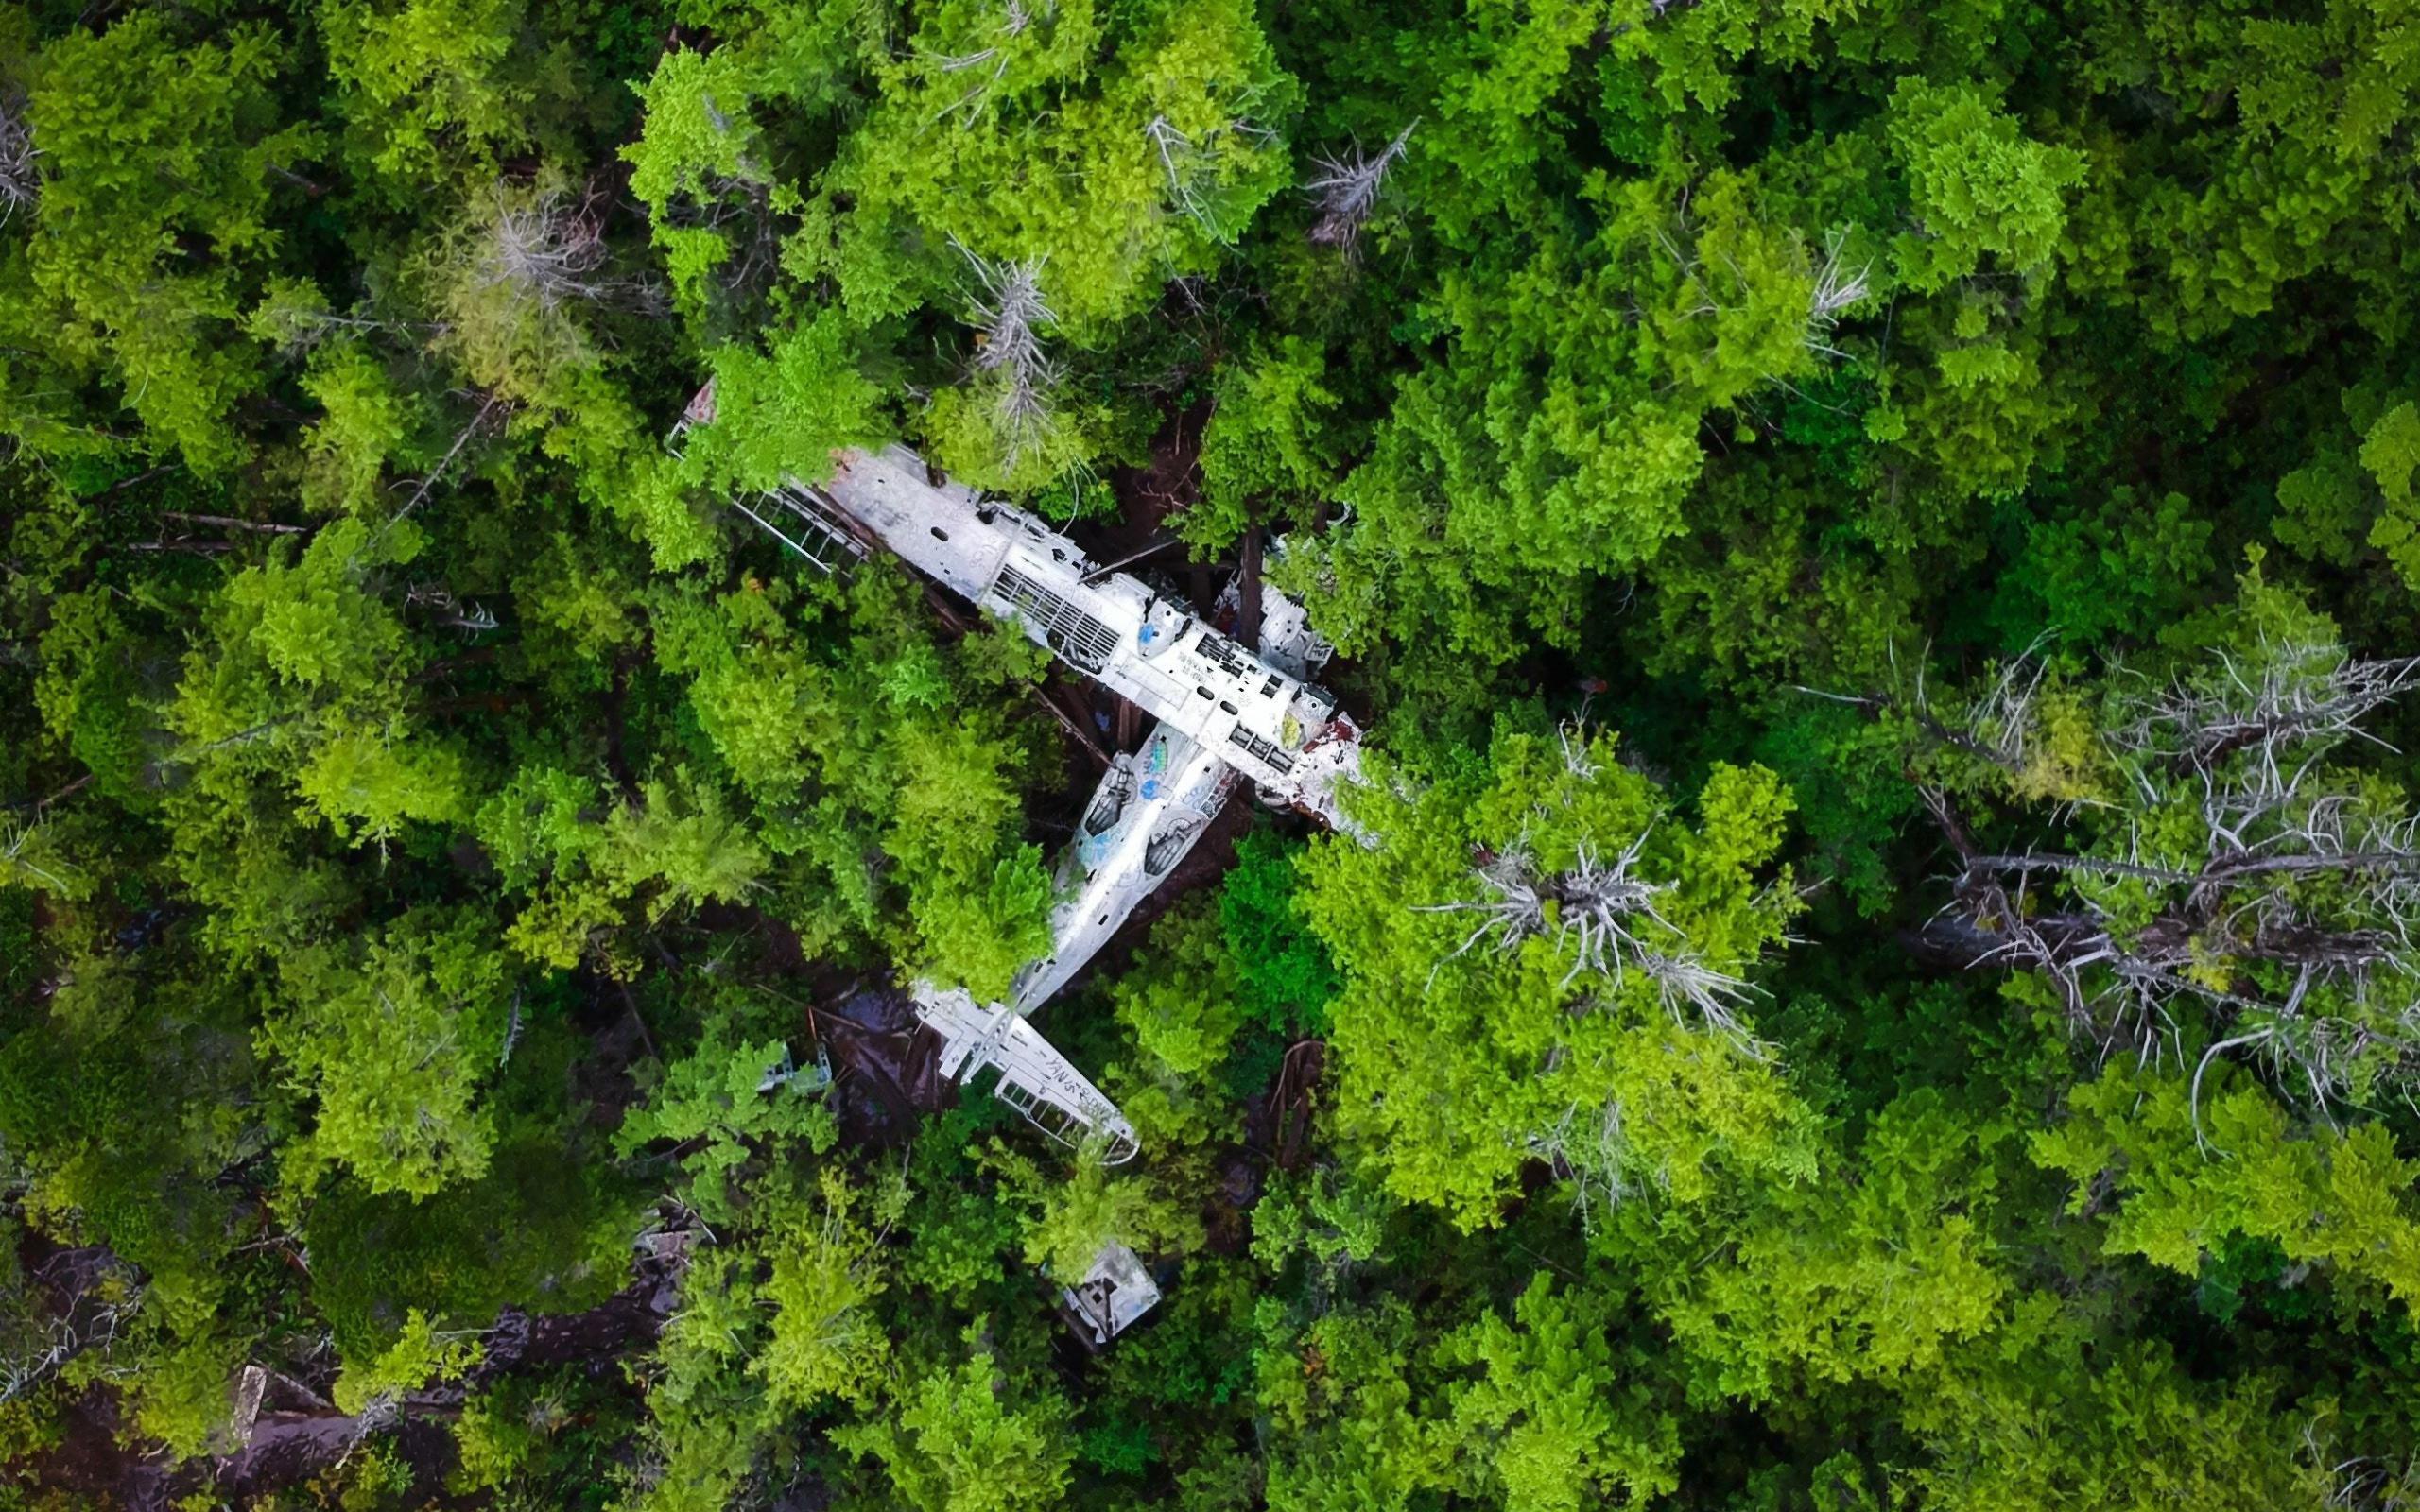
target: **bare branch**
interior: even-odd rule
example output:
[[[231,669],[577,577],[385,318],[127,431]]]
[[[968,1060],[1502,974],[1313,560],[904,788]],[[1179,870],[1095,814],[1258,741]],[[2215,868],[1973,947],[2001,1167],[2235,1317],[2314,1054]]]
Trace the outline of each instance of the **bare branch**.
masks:
[[[2420,659],[2360,661],[2332,643],[2264,641],[2156,686],[2139,679],[2102,700],[2101,754],[2127,790],[2089,844],[2014,852],[1982,851],[1936,789],[1925,795],[1961,860],[1951,905],[1921,934],[1922,948],[1953,960],[2039,971],[2057,988],[2070,1022],[2106,1055],[2130,1050],[2154,1059],[2186,1047],[2180,1005],[2198,1005],[2212,1025],[2210,1044],[2193,1067],[2195,1099],[2212,1059],[2247,1049],[2320,1113],[2420,1070],[2420,817],[2360,776],[2329,766],[2326,754],[2349,742],[2371,740],[2360,721],[2420,680]],[[2039,677],[2003,675],[1955,745],[2019,776],[2027,767],[2022,732]],[[2017,782],[2016,798],[2042,797]]]
[[[2212,671],[2126,701],[2127,721],[2112,730],[2112,739],[2122,748],[2163,757],[2191,767],[2209,767],[2242,750],[2311,745],[2325,748],[2363,735],[2358,725],[2369,714],[2420,681],[2420,657],[2373,661],[2351,658],[2339,644],[2302,642],[2274,644],[2262,640],[2256,665],[2246,668],[2237,658],[2218,652]]]
[[[1309,233],[1313,243],[1350,249],[1357,243],[1362,225],[1374,209],[1388,170],[1402,155],[1418,123],[1417,119],[1403,129],[1375,158],[1368,157],[1357,143],[1343,156],[1316,158],[1321,174],[1304,186],[1314,195],[1322,214]]]
[[[569,299],[596,300],[606,291],[603,284],[593,278],[608,259],[599,194],[592,189],[576,200],[561,190],[545,194],[527,205],[514,206],[498,190],[497,213],[475,276],[483,286],[509,284],[529,296],[549,311]]]
[[[1863,301],[1871,291],[1869,280],[1871,263],[1861,264],[1851,272],[1842,262],[1843,234],[1836,231],[1827,239],[1824,262],[1816,271],[1804,343],[1813,352],[1837,358],[1846,355],[1829,344],[1829,337],[1841,313]]]
[[[426,608],[436,611],[435,624],[475,634],[496,628],[499,623],[493,611],[475,602],[462,600],[441,584],[412,585],[406,592],[405,601],[407,606]]]
[[[504,405],[504,402],[493,395],[484,396],[479,408],[461,428],[447,450],[435,465],[414,487],[407,500],[347,562],[348,569],[357,561],[362,553],[383,541],[386,535],[421,507],[446,474],[470,442]]]
[[[32,208],[40,193],[39,155],[22,98],[0,93],[0,223],[5,223],[17,210]]]
[[[994,411],[1008,463],[1011,467],[1025,451],[1046,439],[1053,425],[1046,391],[1057,382],[1058,372],[1042,349],[1039,330],[1057,321],[1041,290],[1040,276],[1047,259],[1031,258],[1004,263],[989,260],[953,242],[975,272],[982,292],[970,300],[970,318],[980,333],[974,365],[978,372],[996,375],[999,387]]]

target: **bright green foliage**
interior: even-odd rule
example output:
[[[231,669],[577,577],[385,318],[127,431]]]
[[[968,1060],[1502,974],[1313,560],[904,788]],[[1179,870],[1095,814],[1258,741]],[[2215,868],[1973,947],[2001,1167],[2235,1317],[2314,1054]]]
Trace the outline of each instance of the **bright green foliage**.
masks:
[[[357,1415],[378,1400],[393,1398],[441,1381],[457,1378],[478,1361],[477,1344],[459,1336],[441,1335],[416,1308],[407,1314],[399,1338],[381,1357],[362,1369],[348,1369],[337,1383],[334,1400],[341,1409]]]
[[[2398,4],[1357,0],[201,0],[180,6],[0,0],[0,1504],[719,1512],[735,1508],[1808,1512],[2403,1505],[2420,1476],[2411,893],[2420,521],[2420,51]],[[957,479],[1014,496],[1204,614],[1247,534],[1344,655],[1322,671],[1372,751],[1355,842],[1236,797],[1152,930],[1114,943],[1040,1023],[1138,1131],[1132,1160],[1065,1160],[987,1090],[939,1084],[895,994],[920,975],[994,998],[1047,943],[1048,871],[1097,765],[1034,695],[1107,745],[1134,732],[1021,637],[960,626],[880,556],[827,577],[756,533],[734,501],[895,439]],[[1138,1250],[1165,1295],[1105,1349],[1072,1341],[1059,1290],[1113,1241]],[[239,1455],[235,1386],[269,1392]]]
[[[1167,916],[1152,929],[1152,946],[1114,989],[1117,1014],[1143,1050],[1181,1076],[1198,1075],[1225,1060],[1230,1041],[1243,1022],[1242,986],[1217,920],[1203,910],[1182,910]]]
[[[1270,1465],[1266,1499],[1272,1512],[1309,1512],[1313,1508],[1350,1507],[1361,1512],[1402,1512],[1423,1489],[1439,1484],[1444,1461],[1442,1448],[1415,1414],[1419,1403],[1409,1367],[1413,1322],[1408,1308],[1391,1301],[1374,1310],[1340,1310],[1320,1317],[1294,1338],[1277,1332],[1273,1307],[1261,1309],[1264,1339],[1257,1357],[1260,1400],[1282,1435],[1282,1449]]]
[[[1314,503],[1332,489],[1339,473],[1321,424],[1339,400],[1322,383],[1323,364],[1320,349],[1300,337],[1288,336],[1272,352],[1227,366],[1222,371],[1201,443],[1202,499],[1175,522],[1188,541],[1211,545],[1238,536],[1261,509]]]
[[[1069,337],[1083,343],[1143,305],[1166,278],[1201,271],[1277,189],[1284,163],[1266,132],[1284,124],[1291,99],[1249,8],[1223,0],[1189,5],[1156,3],[1117,9],[1076,0],[1028,16],[972,0],[949,0],[921,10],[900,55],[883,70],[881,100],[836,162],[827,190],[853,199],[828,257],[845,303],[863,319],[901,309],[881,249],[910,235],[930,247],[920,281],[936,295],[963,284],[965,270],[948,266],[952,245],[981,258],[1037,261],[1052,308]]]
[[[1911,292],[1930,293],[1984,269],[1988,257],[1996,272],[2027,274],[2049,261],[2064,227],[2062,195],[2083,180],[2084,159],[2073,151],[2026,140],[2017,123],[1972,87],[1939,88],[1907,78],[1891,96],[1890,138],[1907,176],[1914,228],[1895,239],[1893,254],[1898,278]]]
[[[529,889],[533,896],[505,936],[516,953],[535,962],[568,969],[593,949],[608,963],[622,959],[605,932],[636,917],[651,923],[705,902],[740,902],[755,887],[768,860],[760,844],[734,820],[717,790],[698,786],[683,769],[643,785],[635,801],[608,802],[595,783],[551,767],[525,768],[477,814],[476,826],[511,890]]]
[[[2415,505],[2415,479],[2420,479],[2420,406],[2409,400],[2381,415],[2366,431],[2358,457],[2383,495],[2384,506],[2371,530],[2370,543],[2384,550],[2407,586],[2420,586],[2420,505]]]
[[[1674,1224],[1659,1234],[1654,1218],[1634,1213],[1616,1219],[1616,1249],[1650,1235],[1662,1249],[1651,1288],[1663,1319],[1727,1395],[1770,1400],[1797,1371],[1837,1383],[1874,1379],[1901,1383],[1939,1366],[1948,1349],[1987,1331],[2010,1287],[1994,1263],[1990,1222],[1996,1182],[1988,1157],[2000,1130],[1952,1115],[1931,1093],[1920,1093],[1887,1108],[1865,1137],[1852,1183],[1834,1174],[1822,1180],[1772,1188],[1733,1233],[1724,1263],[1693,1271],[1670,1263],[1680,1249],[1707,1237],[1702,1228]]]
[[[316,814],[341,839],[363,842],[389,841],[409,822],[441,822],[461,817],[463,775],[460,753],[446,740],[416,730],[408,715],[409,685],[420,658],[400,614],[376,594],[382,570],[408,565],[425,539],[408,519],[380,524],[350,518],[319,530],[291,564],[275,558],[240,575],[218,599],[210,642],[191,654],[165,724],[179,744],[161,765],[193,772],[193,799],[231,798],[235,789],[268,782],[288,783],[298,814]],[[212,885],[201,874],[226,864],[204,831],[189,824],[185,833],[202,847],[190,860],[199,886]]]
[[[827,310],[793,330],[774,335],[765,354],[738,348],[717,349],[712,365],[715,397],[715,423],[694,431],[683,442],[683,480],[719,494],[770,488],[786,473],[819,482],[828,473],[830,453],[840,446],[872,444],[885,438],[877,413],[882,392],[856,369],[856,346],[845,323]]]
[[[928,1367],[903,1391],[896,1421],[879,1419],[854,1424],[832,1435],[836,1449],[880,1462],[891,1497],[915,1512],[1008,1512],[1053,1505],[1067,1485],[1069,1455],[1061,1429],[1064,1406],[1046,1386],[1005,1381],[993,1356],[979,1349],[959,1366]]]
[[[2088,1354],[2074,1331],[2058,1325],[2047,1305],[2031,1308],[1994,1352],[1976,1351],[1966,1371],[1907,1398],[1907,1422],[1927,1445],[1928,1461],[1909,1475],[1920,1493],[1952,1504],[2015,1512],[2084,1504],[2144,1511],[2183,1502],[2222,1505],[2322,1505],[2325,1470],[2299,1452],[2290,1413],[2278,1411],[2273,1383],[2248,1380],[2217,1389],[2195,1383],[2159,1345],[2126,1344],[2111,1359]]]
[[[1298,903],[1301,875],[1297,863],[1299,852],[1263,831],[1238,841],[1236,864],[1223,883],[1219,899],[1219,921],[1236,979],[1241,1006],[1250,1017],[1274,1031],[1320,1035],[1327,1028],[1325,1003],[1337,990],[1337,975],[1319,941],[1305,927]]]
[[[400,1192],[423,1197],[486,1171],[495,1136],[478,1092],[503,1044],[511,1005],[508,958],[469,920],[408,917],[356,948],[316,946],[287,953],[278,963],[283,1005],[264,1024],[263,1047],[287,1066],[294,1087],[316,1100],[315,1128],[306,1158],[340,1163],[373,1192]]]
[[[680,1311],[668,1321],[648,1366],[648,1412],[651,1420],[654,1458],[647,1493],[632,1504],[670,1512],[724,1507],[739,1481],[749,1473],[771,1418],[759,1386],[745,1369],[749,1343],[761,1337],[764,1311],[756,1305],[759,1291],[748,1253],[727,1252],[705,1256],[683,1277]]]
[[[33,297],[9,300],[11,341],[54,352],[78,376],[106,374],[142,422],[199,471],[225,469],[248,449],[222,422],[227,410],[258,381],[253,352],[237,330],[249,270],[276,247],[268,177],[312,150],[312,131],[278,128],[274,85],[279,39],[255,24],[238,25],[215,41],[181,47],[162,15],[140,10],[98,32],[73,34],[44,49],[26,112],[44,172],[27,259]]]
[[[1589,1505],[1645,1503],[1677,1489],[1678,1425],[1635,1386],[1623,1390],[1624,1363],[1614,1352],[1610,1298],[1585,1295],[1578,1300],[1558,1295],[1550,1280],[1541,1274],[1516,1300],[1511,1322],[1493,1313],[1446,1338],[1438,1351],[1441,1365],[1476,1370],[1477,1378],[1450,1389],[1451,1425],[1464,1446],[1470,1494],[1500,1500],[1509,1512],[1571,1512]]]
[[[827,1173],[818,1194],[777,1218],[768,1244],[772,1262],[760,1297],[774,1309],[767,1348],[752,1366],[765,1377],[771,1401],[778,1406],[814,1405],[830,1397],[863,1400],[879,1373],[890,1345],[867,1305],[881,1290],[878,1229],[896,1220],[904,1192],[895,1187],[870,1194],[855,1190],[838,1173]]]
[[[2349,1278],[2375,1282],[2409,1305],[2420,1295],[2420,1221],[2408,1199],[2415,1173],[2411,1162],[2397,1156],[2385,1125],[2367,1122],[2343,1131],[2293,1129],[2283,1108],[2256,1087],[2215,1076],[2204,1085],[2198,1106],[2187,1079],[2147,1075],[2121,1065],[2072,1091],[2069,1120],[2032,1137],[2034,1158],[2077,1183],[2073,1208],[2096,1183],[2107,1181],[2118,1203],[2104,1241],[2110,1253],[2134,1254],[2171,1270],[2199,1274],[2206,1255],[2237,1234],[2274,1242],[2290,1260],[2325,1265]]]
[[[710,279],[754,276],[770,233],[769,212],[797,213],[799,192],[776,180],[772,141],[760,115],[793,110],[819,116],[842,103],[854,77],[887,51],[876,17],[840,6],[736,8],[752,13],[711,51],[666,50],[640,89],[644,126],[641,137],[619,154],[631,164],[631,190],[648,208],[651,240],[662,249],[676,294],[688,313],[703,313],[716,291]]]
[[[749,78],[740,49],[727,47],[711,53],[666,51],[642,91],[646,132],[622,153],[632,165],[631,191],[649,207],[653,241],[664,249],[673,285],[685,303],[695,305],[703,299],[705,279],[731,256],[732,247],[714,224],[726,200],[746,201],[768,192],[761,144],[746,111]]]
[[[1378,1254],[1384,1241],[1385,1226],[1393,1207],[1383,1192],[1357,1179],[1353,1172],[1322,1169],[1300,1183],[1279,1179],[1254,1208],[1253,1258],[1271,1271],[1281,1271],[1297,1252],[1323,1268],[1365,1263]]]
[[[1112,1171],[1096,1160],[1080,1160],[1073,1172],[1054,1179],[1043,1192],[1041,1210],[1024,1234],[1025,1258],[1064,1285],[1080,1281],[1098,1251],[1107,1244],[1121,1243],[1144,1255],[1189,1251],[1199,1246],[1203,1237],[1199,1217],[1181,1203],[1150,1190],[1149,1182],[1134,1175]]]
[[[224,1442],[229,1415],[225,1385],[233,1361],[225,1339],[202,1338],[163,1352],[153,1363],[135,1397],[138,1427],[180,1455],[199,1455]]]
[[[708,742],[769,822],[766,834],[782,851],[813,857],[823,869],[824,917],[799,919],[800,928],[830,931],[843,919],[882,934],[902,960],[943,981],[964,981],[980,996],[995,998],[1046,938],[1050,892],[1038,848],[1016,840],[1011,781],[1023,759],[994,704],[975,696],[986,685],[1024,675],[1029,663],[992,666],[990,645],[972,643],[946,656],[907,615],[895,580],[873,576],[853,589],[841,635],[809,636],[789,618],[787,591],[750,583],[709,603],[688,595],[659,606],[660,650],[667,669],[695,678],[690,704]],[[896,871],[910,926],[903,930],[877,917],[886,873]]]
[[[1407,379],[1367,460],[1339,490],[1358,511],[1355,524],[1304,564],[1322,576],[1322,625],[1347,652],[1372,646],[1381,633],[1434,638],[1484,661],[1505,661],[1528,635],[1566,645],[1576,634],[1589,577],[1643,564],[1685,527],[1681,501],[1703,469],[1698,427],[1759,387],[1804,377],[1816,360],[1806,340],[1817,274],[1804,238],[1761,217],[1754,180],[1720,170],[1694,189],[1687,221],[1667,208],[1678,185],[1649,180],[1599,184],[1590,199],[1602,227],[1587,240],[1558,233],[1508,266],[1476,265],[1446,273],[1426,316],[1451,335],[1452,360]]]
[[[1473,763],[1409,798],[1374,795],[1361,815],[1378,838],[1373,850],[1332,840],[1313,849],[1302,907],[1344,983],[1329,1009],[1339,1081],[1338,1125],[1383,1168],[1396,1196],[1444,1205],[1463,1227],[1487,1224],[1527,1160],[1551,1159],[1587,1185],[1616,1192],[1647,1180],[1685,1197],[1703,1191],[1714,1163],[1788,1170],[1805,1163],[1798,1108],[1729,1005],[1735,988],[1694,1002],[1682,988],[1662,988],[1651,969],[1685,960],[1712,973],[1744,973],[1779,936],[1791,906],[1786,887],[1760,883],[1789,803],[1768,772],[1721,768],[1702,791],[1695,833],[1674,818],[1660,789],[1618,763],[1614,737],[1573,729],[1547,735],[1500,730],[1483,765]],[[1583,874],[1621,865],[1647,892],[1622,895],[1612,916],[1625,934],[1592,949],[1570,918]]]
[[[648,1103],[629,1112],[616,1135],[617,1147],[627,1153],[656,1142],[669,1142],[684,1150],[683,1163],[690,1177],[683,1199],[709,1222],[727,1221],[737,1215],[731,1189],[734,1177],[758,1147],[798,1140],[820,1152],[829,1148],[838,1132],[827,1104],[798,1076],[781,1077],[788,1049],[777,1040],[725,1042],[717,1024],[693,1053],[672,1065]]]
[[[336,343],[314,354],[302,384],[322,412],[305,442],[308,457],[305,488],[315,507],[322,510],[369,513],[378,499],[377,487],[388,461],[404,449],[410,431],[411,411],[380,363],[358,343]]]
[[[530,50],[522,36],[524,6],[517,0],[334,0],[320,9],[337,101],[348,125],[348,149],[365,161],[371,173],[399,190],[425,181],[446,165],[465,159],[486,165],[497,151],[523,143],[535,95],[527,62],[514,56]]]

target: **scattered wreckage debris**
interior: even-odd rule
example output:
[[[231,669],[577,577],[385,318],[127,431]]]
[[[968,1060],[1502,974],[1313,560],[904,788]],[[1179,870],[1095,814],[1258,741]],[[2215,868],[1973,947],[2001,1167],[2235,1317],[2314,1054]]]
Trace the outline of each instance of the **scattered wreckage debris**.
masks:
[[[1162,1292],[1134,1251],[1122,1243],[1111,1242],[1098,1252],[1080,1282],[1062,1290],[1062,1304],[1086,1344],[1097,1349],[1107,1344],[1158,1302]]]
[[[1310,628],[1304,607],[1257,582],[1230,581],[1216,616],[1201,619],[1115,563],[1097,567],[1071,540],[1034,516],[941,478],[912,452],[836,451],[829,479],[818,486],[792,477],[733,507],[817,572],[847,573],[882,548],[926,578],[939,610],[954,597],[1011,625],[1150,722],[1138,749],[1111,757],[1072,839],[1056,863],[1049,952],[1016,973],[1007,1003],[978,1004],[967,990],[918,981],[909,988],[917,1017],[940,1039],[939,1075],[959,1081],[994,1069],[994,1093],[1050,1137],[1119,1164],[1138,1152],[1135,1130],[1115,1105],[1026,1021],[1070,982],[1178,867],[1244,782],[1264,801],[1361,837],[1341,808],[1341,793],[1359,780],[1360,731],[1315,679],[1333,652]],[[1159,1296],[1131,1252],[1114,1245],[1068,1298],[1104,1344]],[[714,419],[712,385],[696,396],[674,435]],[[1254,625],[1250,646],[1221,633],[1216,622]],[[1101,1311],[1084,1312],[1077,1292],[1103,1282]]]

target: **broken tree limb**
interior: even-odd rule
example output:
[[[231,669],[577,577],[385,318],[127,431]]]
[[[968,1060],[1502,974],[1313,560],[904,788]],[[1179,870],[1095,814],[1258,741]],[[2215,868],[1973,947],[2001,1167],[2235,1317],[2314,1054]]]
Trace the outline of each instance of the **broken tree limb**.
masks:
[[[160,518],[218,528],[257,534],[297,536],[311,534],[314,527],[242,520],[232,517],[170,510],[161,510]]]

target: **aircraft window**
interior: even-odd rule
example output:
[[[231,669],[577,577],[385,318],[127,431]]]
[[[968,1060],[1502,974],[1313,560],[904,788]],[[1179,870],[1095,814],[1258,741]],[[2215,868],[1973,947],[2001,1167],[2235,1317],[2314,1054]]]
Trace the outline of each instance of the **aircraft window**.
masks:
[[[1231,702],[1220,700],[1219,707],[1221,711],[1230,715],[1236,715],[1239,713],[1237,706]]]
[[[947,533],[939,526],[930,527],[930,534],[935,539],[945,542],[950,539]]]

